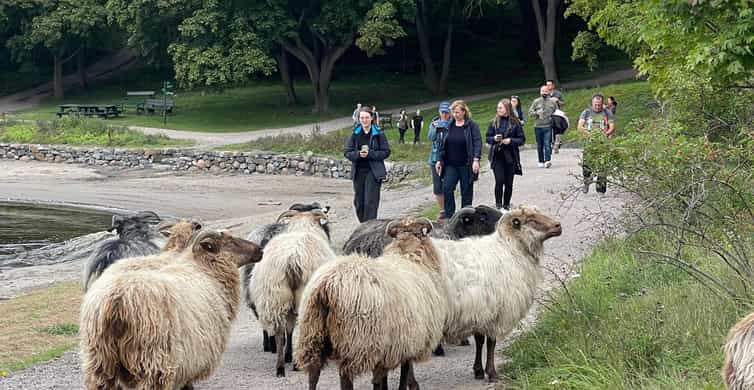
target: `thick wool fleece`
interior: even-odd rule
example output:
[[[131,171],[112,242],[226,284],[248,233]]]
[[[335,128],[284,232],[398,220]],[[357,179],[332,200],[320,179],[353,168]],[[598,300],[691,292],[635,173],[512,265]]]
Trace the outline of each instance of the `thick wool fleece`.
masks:
[[[722,371],[723,382],[728,390],[749,390],[754,389],[754,312],[743,319],[731,328],[724,346],[725,359]]]

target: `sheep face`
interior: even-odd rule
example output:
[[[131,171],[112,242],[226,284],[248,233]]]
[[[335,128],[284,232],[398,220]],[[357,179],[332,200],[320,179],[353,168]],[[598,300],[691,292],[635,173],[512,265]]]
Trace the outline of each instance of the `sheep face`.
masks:
[[[211,267],[216,263],[222,263],[224,264],[229,262],[238,267],[251,263],[256,263],[262,259],[262,249],[257,245],[249,241],[240,238],[234,237],[224,232],[200,232],[194,235],[192,250],[195,260],[203,262]]]
[[[531,253],[536,254],[541,252],[542,244],[545,240],[562,234],[562,228],[560,223],[557,219],[540,212],[535,207],[520,207],[505,214],[500,220],[497,225],[498,234],[504,237],[513,237],[526,245]]]
[[[182,220],[176,223],[174,223],[161,225],[158,230],[160,234],[169,239],[161,250],[165,251],[174,250],[181,251],[187,247],[194,233],[195,233],[202,229],[202,225],[198,222],[192,221]]]
[[[321,227],[329,240],[330,238],[330,234],[329,221],[327,217],[327,212],[329,208],[317,209],[309,211],[301,212],[294,210],[289,210],[283,213],[278,217],[277,222],[287,225],[300,224],[306,224],[313,223]]]
[[[161,220],[154,212],[148,211],[144,211],[135,215],[126,217],[115,215],[112,218],[112,226],[111,230],[115,230],[120,237],[124,239],[129,239],[141,237],[149,237],[151,229],[150,224],[158,224]]]
[[[487,235],[493,233],[496,229],[496,225],[503,213],[489,206],[480,205],[475,207],[465,207],[458,211],[449,222],[446,229],[452,238],[457,239],[471,236],[482,235]]]

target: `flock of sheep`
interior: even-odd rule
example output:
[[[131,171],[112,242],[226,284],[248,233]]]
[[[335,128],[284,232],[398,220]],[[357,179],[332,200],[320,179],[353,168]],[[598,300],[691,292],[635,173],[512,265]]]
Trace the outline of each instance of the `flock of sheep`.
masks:
[[[545,241],[562,233],[560,222],[531,207],[519,207],[504,214],[485,206],[461,209],[447,225],[438,228],[425,218],[412,216],[362,223],[347,241],[340,256],[331,246],[327,210],[314,203],[293,205],[274,222],[256,229],[246,240],[221,232],[206,230],[198,223],[186,221],[155,226],[161,219],[148,211],[131,217],[114,217],[113,226],[119,236],[102,243],[91,255],[84,269],[84,294],[80,322],[80,356],[86,389],[191,389],[194,382],[211,376],[220,359],[243,296],[264,330],[263,349],[277,354],[276,375],[285,377],[285,362],[308,373],[309,389],[316,389],[321,370],[330,359],[338,364],[341,389],[353,389],[353,378],[371,372],[374,389],[387,389],[389,371],[400,367],[400,389],[418,389],[412,363],[428,360],[432,354],[443,354],[441,342],[461,342],[473,335],[477,346],[473,370],[476,379],[498,380],[494,352],[497,339],[503,338],[516,327],[533,303],[540,274],[538,269]],[[731,389],[750,389],[754,375],[754,354],[751,350],[754,317],[730,332],[724,376]],[[484,366],[482,360],[484,343],[487,348]]]

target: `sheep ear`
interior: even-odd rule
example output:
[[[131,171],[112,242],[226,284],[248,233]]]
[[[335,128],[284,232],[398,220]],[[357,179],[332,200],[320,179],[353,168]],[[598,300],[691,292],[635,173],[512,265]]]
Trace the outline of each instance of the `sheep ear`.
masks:
[[[329,212],[330,208],[330,206],[325,206],[325,207],[321,209],[323,213],[327,214]]]
[[[513,218],[512,223],[512,224],[515,229],[520,229],[521,227],[521,222],[519,218]]]
[[[192,222],[193,230],[194,231],[198,231],[202,229],[204,227],[198,222]]]

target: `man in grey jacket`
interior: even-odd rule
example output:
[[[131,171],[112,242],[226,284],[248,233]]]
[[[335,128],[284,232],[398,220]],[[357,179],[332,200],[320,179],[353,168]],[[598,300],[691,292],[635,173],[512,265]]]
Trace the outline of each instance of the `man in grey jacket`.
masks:
[[[529,114],[530,118],[534,118],[535,133],[538,153],[538,167],[551,168],[551,155],[552,123],[551,116],[557,109],[557,104],[549,97],[549,88],[544,84],[540,89],[540,97],[534,100],[529,110]]]

